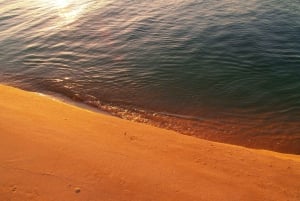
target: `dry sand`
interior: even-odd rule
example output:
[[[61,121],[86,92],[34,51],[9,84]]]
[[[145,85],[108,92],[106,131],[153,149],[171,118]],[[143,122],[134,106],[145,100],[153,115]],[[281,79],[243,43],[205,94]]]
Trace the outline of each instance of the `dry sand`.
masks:
[[[192,137],[181,135],[175,132],[128,121],[82,109],[36,93],[27,92],[14,88],[0,85],[0,201],[135,201],[167,201],[171,200],[186,201],[205,201],[257,201],[300,201],[300,156],[283,154],[267,151],[251,149],[207,141]]]

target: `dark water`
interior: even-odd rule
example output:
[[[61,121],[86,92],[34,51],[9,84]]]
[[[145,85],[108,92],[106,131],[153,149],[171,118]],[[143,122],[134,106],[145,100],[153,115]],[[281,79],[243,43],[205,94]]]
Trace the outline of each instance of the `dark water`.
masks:
[[[212,140],[221,141],[253,147],[300,154],[300,3],[295,0],[267,0],[263,1],[253,0],[185,0],[155,1],[145,0],[126,1],[114,0],[9,0],[0,0],[0,81],[27,89],[60,95],[92,105],[121,117],[151,124]]]

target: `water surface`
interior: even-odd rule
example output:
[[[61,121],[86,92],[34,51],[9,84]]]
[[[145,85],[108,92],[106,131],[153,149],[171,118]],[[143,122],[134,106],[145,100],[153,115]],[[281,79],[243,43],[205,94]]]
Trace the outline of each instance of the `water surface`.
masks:
[[[277,0],[222,0],[218,1],[180,0],[160,1],[138,0],[134,1],[104,0],[22,0],[0,0],[0,79],[5,83],[36,91],[65,96],[94,106],[118,116],[152,124],[208,139],[233,143],[258,148],[265,148],[285,152],[300,153],[300,3],[294,0],[281,1]]]

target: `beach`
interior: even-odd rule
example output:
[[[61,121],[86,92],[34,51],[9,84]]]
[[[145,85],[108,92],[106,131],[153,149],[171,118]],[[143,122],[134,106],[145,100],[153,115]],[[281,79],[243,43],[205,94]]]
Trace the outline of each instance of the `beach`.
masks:
[[[36,0],[10,1],[0,0],[0,81],[9,85],[78,102],[106,112],[114,116],[147,124],[203,139],[258,149],[265,149],[288,154],[300,154],[300,72],[299,68],[300,36],[300,8],[296,2],[271,0],[261,1],[253,0],[231,1],[227,0],[217,1],[177,0],[163,1],[80,0]]]
[[[274,200],[278,201],[285,200],[296,201],[300,200],[300,156],[253,149],[208,141],[139,123],[124,120],[111,116],[84,109],[42,94],[22,90],[0,84],[0,137],[0,201],[41,201],[60,200],[69,201],[83,200],[94,201],[98,200],[109,201],[184,200],[207,201],[214,200],[249,201]]]

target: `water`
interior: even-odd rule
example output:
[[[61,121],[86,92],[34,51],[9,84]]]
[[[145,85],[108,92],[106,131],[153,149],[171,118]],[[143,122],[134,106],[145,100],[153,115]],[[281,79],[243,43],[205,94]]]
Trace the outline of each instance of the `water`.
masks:
[[[85,0],[0,0],[0,81],[27,89],[67,97],[99,108],[121,117],[147,123],[203,138],[253,147],[300,154],[300,3],[295,0],[280,1],[276,0],[223,0],[217,1],[185,0],[155,1]]]

